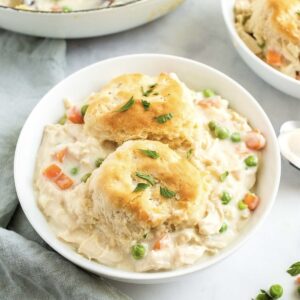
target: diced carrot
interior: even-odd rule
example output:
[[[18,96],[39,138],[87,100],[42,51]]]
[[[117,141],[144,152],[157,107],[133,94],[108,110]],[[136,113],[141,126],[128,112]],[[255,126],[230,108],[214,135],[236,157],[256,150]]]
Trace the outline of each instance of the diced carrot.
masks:
[[[282,65],[283,61],[282,63],[282,55],[276,51],[274,50],[269,50],[266,54],[266,59],[267,63],[273,66],[278,66],[278,67]]]
[[[68,114],[68,118],[72,123],[77,124],[83,124],[84,122],[84,121],[83,117],[81,113],[76,107],[72,107],[69,111]]]
[[[259,204],[260,200],[258,196],[252,193],[247,193],[244,198],[243,200],[246,205],[247,205],[250,210],[252,210],[252,211],[256,209]]]
[[[43,171],[44,176],[45,176],[53,182],[59,187],[63,190],[64,190],[72,186],[74,181],[63,173],[60,167],[55,164],[53,164],[51,165]]]
[[[296,283],[299,284],[300,284],[300,276],[296,278]]]
[[[70,188],[73,184],[74,183],[72,179],[63,173],[62,173],[55,179],[54,180],[54,181],[56,184],[58,186],[63,190]]]
[[[47,178],[52,180],[53,179],[57,177],[61,174],[62,171],[60,167],[55,164],[53,164],[51,165],[45,169],[43,173]]]
[[[220,100],[216,98],[208,98],[210,99],[205,99],[198,102],[198,105],[202,107],[203,108],[208,108],[213,107],[220,108],[221,104]]]
[[[56,160],[62,163],[67,153],[67,148],[65,148],[61,150],[56,153],[55,156]]]
[[[62,8],[58,5],[53,5],[51,9],[52,12],[61,12],[62,10]]]
[[[164,240],[165,236],[165,235],[160,238],[153,244],[153,248],[151,249],[155,250],[159,250],[161,249],[163,245],[162,241]]]
[[[261,133],[255,132],[254,131],[247,134],[245,139],[246,145],[249,149],[254,150],[260,150],[264,148],[266,144],[266,141],[264,137]]]

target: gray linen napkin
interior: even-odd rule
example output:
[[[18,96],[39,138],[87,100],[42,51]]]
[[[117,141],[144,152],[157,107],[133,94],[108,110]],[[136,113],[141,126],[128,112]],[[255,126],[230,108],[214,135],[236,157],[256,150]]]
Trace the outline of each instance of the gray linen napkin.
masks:
[[[14,152],[18,136],[22,126],[33,107],[50,88],[64,77],[66,46],[65,41],[51,40],[27,37],[0,30],[0,150],[0,283],[0,299],[129,299],[128,297],[117,291],[102,279],[84,271],[69,262],[53,251],[43,242],[30,225],[20,207],[17,208],[18,202],[14,186],[13,173],[13,164]]]

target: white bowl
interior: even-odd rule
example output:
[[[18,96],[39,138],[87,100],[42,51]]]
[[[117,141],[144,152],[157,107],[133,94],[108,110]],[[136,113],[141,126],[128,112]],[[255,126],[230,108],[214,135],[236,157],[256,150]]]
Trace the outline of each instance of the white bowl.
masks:
[[[110,34],[126,30],[152,21],[166,14],[185,0],[132,0],[130,3],[109,8],[105,8],[83,11],[76,11],[68,13],[59,13],[47,12],[29,11],[21,10],[0,6],[0,27],[21,33],[30,35],[54,38],[80,38],[98,36]]]
[[[300,81],[288,76],[273,68],[255,55],[247,46],[242,40],[239,36],[235,28],[234,17],[234,7],[236,0],[221,0],[222,10],[224,19],[231,38],[233,42],[234,46],[240,55],[249,67],[260,77],[274,87],[287,94],[294,97],[300,99]]]
[[[74,263],[91,272],[121,281],[137,283],[157,283],[165,281],[190,273],[201,270],[223,259],[236,250],[252,235],[270,211],[275,199],[279,184],[281,168],[280,154],[275,133],[269,119],[255,99],[243,88],[224,74],[203,64],[190,60],[173,56],[154,54],[141,54],[114,58],[97,63],[83,69],[68,77],[48,92],[36,106],[28,118],[21,132],[16,149],[14,170],[15,182],[18,196],[22,207],[29,221],[40,236],[54,249],[63,256]],[[240,113],[248,118],[253,126],[260,129],[265,136],[268,142],[259,174],[258,183],[256,189],[262,200],[261,204],[250,219],[247,225],[237,239],[217,255],[208,258],[204,261],[186,268],[163,272],[143,273],[130,272],[108,267],[87,259],[77,253],[66,244],[57,239],[37,205],[32,185],[35,162],[37,153],[41,140],[44,126],[51,123],[55,123],[64,112],[62,100],[67,97],[76,103],[80,103],[92,92],[97,90],[104,84],[122,73],[139,72],[151,75],[156,75],[163,71],[177,73],[180,79],[193,89],[200,90],[208,87],[214,89],[225,98],[230,100],[230,105]]]

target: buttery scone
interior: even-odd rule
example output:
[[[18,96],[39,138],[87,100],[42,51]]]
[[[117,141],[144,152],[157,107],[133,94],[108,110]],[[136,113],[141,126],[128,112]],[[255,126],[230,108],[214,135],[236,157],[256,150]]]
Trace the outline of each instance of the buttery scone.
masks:
[[[193,108],[193,95],[187,87],[183,83],[179,81],[175,74],[170,74],[162,73],[157,77],[152,77],[141,74],[128,74],[122,75],[114,79],[100,90],[101,91],[91,96],[88,101],[89,106],[85,115],[85,128],[87,133],[99,139],[114,141],[120,144],[125,141],[135,139],[147,139],[163,141],[173,146],[191,143],[195,125],[195,116]]]
[[[155,229],[164,235],[171,231],[182,229],[187,227],[194,228],[203,217],[206,209],[207,193],[204,180],[204,175],[184,157],[179,155],[165,144],[156,141],[144,140],[137,141],[127,141],[114,152],[107,157],[99,169],[93,174],[90,184],[90,190],[94,205],[94,211],[101,214],[101,218],[105,218],[110,225],[117,240],[127,239],[129,242],[142,239],[143,235]]]
[[[298,80],[300,79],[300,1],[296,0],[237,0],[235,8],[236,26],[238,33],[250,49],[257,55],[269,64],[280,71]]]

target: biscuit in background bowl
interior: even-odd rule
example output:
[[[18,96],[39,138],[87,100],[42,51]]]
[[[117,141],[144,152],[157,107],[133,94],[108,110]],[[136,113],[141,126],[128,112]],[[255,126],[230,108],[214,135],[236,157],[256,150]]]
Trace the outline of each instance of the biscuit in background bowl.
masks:
[[[60,83],[50,91],[45,96],[34,109],[25,124],[20,135],[15,156],[15,168],[14,172],[17,192],[23,209],[32,226],[47,243],[59,253],[74,263],[91,272],[121,281],[140,283],[157,283],[173,279],[205,268],[221,260],[236,250],[252,235],[262,222],[270,210],[274,202],[279,183],[280,173],[280,157],[275,133],[268,118],[260,106],[247,91],[225,75],[209,67],[191,60],[166,55],[142,54],[114,58],[90,66],[72,75]],[[112,268],[87,259],[76,252],[56,237],[42,213],[38,208],[32,184],[35,162],[44,127],[48,124],[56,123],[64,112],[62,101],[66,97],[71,99],[74,103],[79,105],[86,96],[97,91],[102,86],[113,78],[122,74],[137,73],[137,72],[156,76],[161,72],[176,73],[181,80],[186,83],[189,88],[196,90],[202,90],[209,87],[230,101],[230,106],[239,113],[248,118],[252,127],[261,129],[268,142],[264,152],[261,167],[259,171],[256,191],[262,199],[261,203],[238,236],[232,243],[215,255],[206,257],[206,259],[185,268],[159,272],[150,272],[140,273]],[[131,147],[136,142],[125,142],[124,147]],[[28,139],[32,140],[28,147]],[[192,184],[193,180],[186,179]],[[111,162],[107,161],[107,168]],[[94,173],[101,172],[101,168]],[[89,180],[96,180],[97,176]]]

